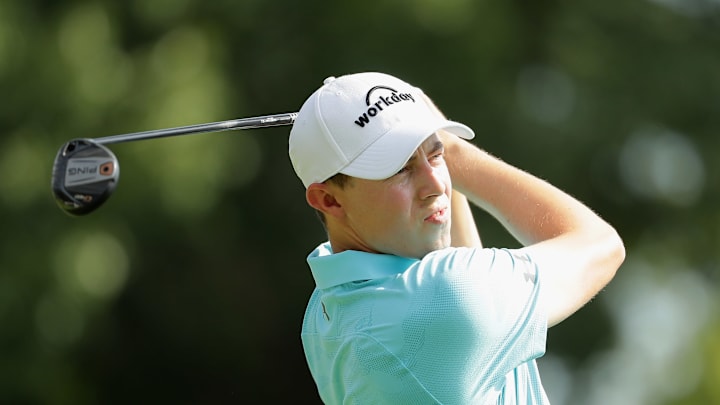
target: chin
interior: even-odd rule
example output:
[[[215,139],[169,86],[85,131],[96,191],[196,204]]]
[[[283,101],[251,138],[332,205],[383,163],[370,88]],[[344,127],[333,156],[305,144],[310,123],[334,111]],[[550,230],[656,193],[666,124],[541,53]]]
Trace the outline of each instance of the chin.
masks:
[[[442,238],[437,241],[434,248],[431,250],[439,250],[447,248],[451,246],[451,239],[449,235],[447,236]]]

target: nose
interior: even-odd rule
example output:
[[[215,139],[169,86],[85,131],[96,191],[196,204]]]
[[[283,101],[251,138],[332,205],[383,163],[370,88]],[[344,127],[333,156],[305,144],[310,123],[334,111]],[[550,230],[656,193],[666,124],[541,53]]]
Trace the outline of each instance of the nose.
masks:
[[[445,193],[447,186],[446,179],[447,171],[443,169],[445,167],[439,167],[431,165],[427,160],[423,160],[420,170],[419,168],[420,174],[418,177],[420,198],[424,199],[441,195]]]

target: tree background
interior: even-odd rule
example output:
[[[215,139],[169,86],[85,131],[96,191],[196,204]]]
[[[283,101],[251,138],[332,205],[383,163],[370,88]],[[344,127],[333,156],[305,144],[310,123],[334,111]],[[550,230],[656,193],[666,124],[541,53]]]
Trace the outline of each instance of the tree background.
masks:
[[[548,180],[580,198],[615,225],[625,240],[628,256],[617,277],[592,303],[549,333],[547,354],[538,363],[553,404],[720,404],[719,238],[720,4],[716,0],[566,1],[483,0],[295,1],[106,0],[14,1],[0,1],[0,130],[0,401],[4,404],[99,404],[156,403],[199,404],[319,402],[302,353],[298,331],[313,282],[303,258],[325,238],[322,227],[305,203],[303,189],[287,158],[288,127],[199,135],[112,145],[123,169],[118,188],[109,202],[91,215],[73,219],[55,206],[50,190],[51,165],[59,147],[68,140],[295,111],[326,76],[369,70],[389,72],[423,88],[449,116],[476,129],[475,143],[501,158]],[[513,246],[517,243],[486,213],[475,211],[485,246]]]

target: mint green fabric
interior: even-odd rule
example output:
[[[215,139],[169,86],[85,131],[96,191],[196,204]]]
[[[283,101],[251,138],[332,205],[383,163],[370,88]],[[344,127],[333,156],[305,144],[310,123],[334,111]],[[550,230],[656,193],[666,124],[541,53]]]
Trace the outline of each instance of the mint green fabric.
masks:
[[[449,248],[431,253],[421,260],[354,251],[333,254],[329,243],[324,243],[308,256],[308,260],[316,285],[308,304],[303,322],[301,336],[307,361],[321,398],[326,404],[549,404],[540,380],[535,359],[544,354],[547,330],[547,316],[541,304],[541,277],[535,264],[518,250],[498,249]]]

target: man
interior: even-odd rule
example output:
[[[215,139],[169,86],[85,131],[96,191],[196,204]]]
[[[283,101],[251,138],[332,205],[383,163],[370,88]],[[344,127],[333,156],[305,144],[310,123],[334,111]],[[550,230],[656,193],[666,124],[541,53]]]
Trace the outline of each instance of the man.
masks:
[[[465,140],[475,137],[466,125],[447,120],[421,90],[387,74],[366,72],[329,79],[303,103],[289,137],[289,154],[295,171],[306,188],[306,200],[321,216],[329,238],[307,258],[316,284],[305,313],[301,336],[308,364],[323,402],[331,404],[548,404],[535,360],[544,354],[547,329],[578,310],[609,282],[624,259],[624,245],[615,230],[583,204],[551,185],[493,157]],[[482,249],[467,200],[494,215],[525,247],[518,249]]]

